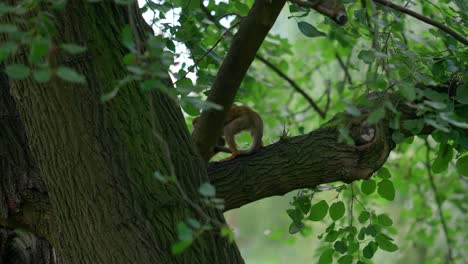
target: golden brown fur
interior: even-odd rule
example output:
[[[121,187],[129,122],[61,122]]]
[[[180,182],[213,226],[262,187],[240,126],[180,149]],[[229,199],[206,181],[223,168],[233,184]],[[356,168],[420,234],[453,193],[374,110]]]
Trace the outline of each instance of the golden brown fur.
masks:
[[[263,136],[263,121],[257,112],[246,106],[235,106],[230,109],[227,115],[224,125],[223,134],[224,138],[220,136],[210,158],[220,152],[232,153],[232,155],[228,158],[223,160],[235,158],[238,154],[249,154],[257,150],[263,146],[262,138]],[[235,140],[235,135],[243,131],[249,131],[253,139],[252,145],[249,150],[238,150]],[[194,126],[198,123],[199,117],[197,117],[191,122]],[[228,143],[228,148],[224,147],[225,143]]]

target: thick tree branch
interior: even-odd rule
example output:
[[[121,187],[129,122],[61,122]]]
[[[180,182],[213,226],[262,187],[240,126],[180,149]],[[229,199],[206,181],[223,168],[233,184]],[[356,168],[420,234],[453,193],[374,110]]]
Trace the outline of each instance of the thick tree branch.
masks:
[[[338,143],[339,133],[337,127],[323,127],[306,135],[283,140],[265,147],[253,155],[239,157],[233,160],[225,162],[214,162],[209,164],[208,171],[211,182],[215,185],[219,197],[225,199],[225,210],[234,209],[263,198],[279,195],[283,195],[291,191],[303,188],[312,188],[320,184],[339,181],[350,182],[371,177],[373,173],[381,167],[386,160],[393,146],[388,128],[384,126],[368,127],[357,122],[351,128],[358,133],[354,134],[356,141],[360,141],[362,145],[348,145],[344,143]],[[369,139],[367,142],[363,138]]]
[[[372,112],[373,108],[361,108],[361,117],[352,117],[344,113],[339,114],[320,128],[305,135],[282,140],[266,147],[251,155],[238,157],[230,161],[210,163],[208,167],[209,178],[215,186],[219,197],[225,199],[225,211],[271,196],[282,195],[294,190],[304,188],[312,188],[320,184],[341,181],[348,183],[362,179],[367,179],[383,165],[394,146],[391,136],[393,131],[387,126],[391,113],[380,123],[373,126],[366,125],[367,115]],[[416,118],[415,109],[408,106],[403,97],[397,93],[373,93],[368,96],[376,106],[381,105],[386,100],[394,101],[401,114],[401,122]],[[354,146],[339,142],[339,127],[347,127],[350,131],[350,135],[354,140]],[[436,87],[425,87],[438,91],[451,92],[445,85]],[[427,126],[419,134],[427,134],[432,132],[434,128]]]
[[[207,162],[218,138],[221,134],[225,118],[233,102],[238,90],[240,84],[266,36],[276,20],[285,3],[285,0],[270,1],[268,0],[256,0],[248,15],[240,23],[239,30],[234,37],[232,43],[231,47],[219,70],[207,100],[210,102],[220,105],[223,109],[222,111],[211,109],[203,111],[200,118],[200,125],[193,131],[193,139],[200,154],[206,162]]]
[[[375,2],[393,9],[409,15],[413,17],[426,23],[436,27],[450,35],[457,40],[465,45],[468,45],[468,40],[462,36],[457,33],[453,30],[445,25],[430,18],[422,15],[416,12],[402,6],[400,6],[389,1],[383,0],[372,0]]]

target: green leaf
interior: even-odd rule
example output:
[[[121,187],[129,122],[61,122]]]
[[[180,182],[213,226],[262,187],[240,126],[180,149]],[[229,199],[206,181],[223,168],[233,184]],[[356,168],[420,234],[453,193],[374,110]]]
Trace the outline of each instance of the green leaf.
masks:
[[[1,43],[0,44],[0,62],[7,58],[8,56],[9,55],[15,53],[18,47],[18,46],[16,43],[9,41]]]
[[[181,253],[192,244],[193,241],[191,240],[187,240],[189,241],[179,241],[172,245],[171,250],[172,254],[176,255]]]
[[[450,146],[446,144],[441,144],[439,150],[438,155],[434,161],[433,162],[431,168],[434,173],[441,173],[447,170],[448,168],[449,162],[452,160],[453,156],[453,148]]]
[[[179,240],[184,241],[188,241],[193,239],[193,232],[191,228],[186,224],[184,222],[180,222],[177,226],[177,232]]]
[[[358,238],[359,240],[363,240],[365,238],[366,228],[365,227],[361,228],[361,229],[358,234]]]
[[[404,141],[405,139],[405,135],[399,131],[393,131],[392,135],[392,139],[395,144],[398,144]]]
[[[125,26],[122,30],[122,35],[121,40],[123,45],[127,48],[132,51],[135,51],[135,44],[133,38],[132,30],[131,30],[130,26]]]
[[[60,47],[67,52],[73,55],[82,53],[86,51],[87,49],[86,47],[74,44],[62,44]]]
[[[305,225],[301,222],[295,222],[293,221],[290,225],[288,230],[290,234],[294,234],[302,230]]]
[[[303,212],[301,213],[307,214],[310,210],[311,206],[311,202],[310,198],[309,198],[305,196],[299,196],[295,198],[293,204]]]
[[[312,25],[306,22],[302,21],[298,23],[298,26],[300,30],[305,36],[310,37],[315,37],[326,36],[326,34],[320,31]]]
[[[201,227],[201,223],[197,220],[193,218],[189,218],[188,217],[187,222],[192,228],[196,229],[200,229]]]
[[[422,130],[425,124],[425,123],[424,119],[415,119],[413,120],[405,120],[403,123],[403,127],[408,130],[415,135],[419,134]]]
[[[382,226],[386,226],[387,227],[392,226],[393,222],[386,214],[382,214],[377,217],[378,221]]]
[[[232,229],[228,226],[223,226],[221,229],[221,236],[224,237],[228,237],[229,242],[234,242],[234,233]]]
[[[328,211],[329,206],[325,200],[322,200],[311,207],[310,211],[310,215],[308,217],[309,220],[314,221],[319,221],[323,219],[326,215]]]
[[[373,193],[375,191],[376,187],[376,183],[373,179],[369,179],[367,180],[362,180],[361,186],[361,190],[364,194],[369,195]]]
[[[334,247],[336,251],[342,254],[346,253],[348,250],[348,248],[345,242],[340,240],[340,241],[335,242]]]
[[[49,54],[49,52],[51,48],[51,42],[49,39],[43,38],[36,38],[31,41],[30,46],[30,59],[34,62],[38,62],[39,59],[44,57]]]
[[[18,27],[16,25],[10,24],[6,24],[0,23],[0,33],[13,33],[18,31]]]
[[[332,263],[333,259],[333,256],[334,250],[330,248],[330,249],[325,250],[320,256],[318,264],[327,264]]]
[[[338,238],[339,234],[339,232],[334,230],[330,231],[332,232],[329,232],[325,238],[325,241],[328,242],[333,242]]]
[[[398,250],[398,246],[391,242],[386,236],[382,234],[378,234],[376,237],[376,241],[378,244],[379,248],[380,248],[385,251],[392,252]]]
[[[385,179],[378,183],[378,192],[380,196],[390,201],[393,201],[395,196],[395,191],[393,183],[389,180],[387,179]]]
[[[302,222],[304,216],[302,212],[298,209],[288,209],[287,212],[288,216],[296,223],[301,223],[301,220]]]
[[[212,184],[208,183],[203,183],[199,188],[198,190],[201,195],[208,197],[214,197],[216,193],[215,187]]]
[[[416,90],[413,85],[412,85],[405,83],[401,83],[399,86],[399,90],[401,94],[402,95],[410,101],[412,101],[416,99]]]
[[[464,104],[468,104],[468,86],[464,85],[463,85],[457,89],[456,96],[457,100],[462,103]]]
[[[359,249],[359,243],[352,241],[354,242],[350,242],[348,246],[348,253],[351,254],[352,254],[358,251]]]
[[[41,82],[47,82],[49,81],[51,76],[51,72],[50,69],[46,68],[44,69],[34,70],[33,72],[33,76],[36,81]]]
[[[73,69],[65,66],[60,66],[56,71],[57,76],[63,80],[71,82],[80,83],[85,83],[86,81],[83,75],[80,74]]]
[[[367,211],[362,211],[358,218],[358,220],[360,223],[364,223],[365,222],[369,219],[370,215]]]
[[[468,156],[464,156],[464,157],[459,158],[456,163],[456,168],[458,173],[466,177],[468,177]]]
[[[386,167],[383,167],[378,170],[377,175],[380,178],[384,179],[388,179],[392,176],[391,175],[389,171]]]
[[[339,260],[338,258],[338,263],[341,264],[352,264],[353,260],[353,256],[351,255],[344,255],[346,256],[342,256]]]
[[[8,76],[13,79],[16,79],[21,80],[27,78],[30,74],[30,69],[26,66],[22,64],[10,64],[5,67],[5,71]]]
[[[358,58],[368,64],[373,62],[375,60],[375,56],[373,51],[369,50],[361,50],[358,55]]]
[[[329,211],[330,217],[335,221],[339,219],[344,216],[345,210],[345,206],[342,200],[331,205]]]
[[[364,246],[363,252],[363,256],[368,259],[371,259],[374,255],[377,249],[375,242],[371,241],[365,248]]]
[[[371,113],[369,116],[367,120],[369,124],[375,124],[377,123],[385,117],[385,108],[383,107],[381,107]]]
[[[373,237],[376,236],[377,232],[377,231],[374,225],[370,224],[372,225],[367,226],[365,230],[366,234],[366,235],[373,236]]]

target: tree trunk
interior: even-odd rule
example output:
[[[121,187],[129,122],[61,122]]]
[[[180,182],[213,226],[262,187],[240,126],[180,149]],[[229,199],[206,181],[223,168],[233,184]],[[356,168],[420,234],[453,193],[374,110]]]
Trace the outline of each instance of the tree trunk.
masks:
[[[37,235],[46,236],[50,233],[51,208],[46,189],[37,167],[32,158],[27,139],[25,130],[18,113],[13,99],[10,95],[8,80],[0,64],[0,195],[1,199],[0,206],[0,223],[5,228],[0,228],[0,263],[37,264],[55,264],[57,260],[50,243],[42,237],[34,236],[30,231]]]
[[[136,84],[126,86],[116,98],[105,104],[100,101],[100,96],[112,89],[115,81],[124,77],[126,72],[121,62],[125,51],[120,42],[120,34],[128,16],[124,7],[113,4],[88,4],[83,1],[68,1],[66,10],[54,13],[58,33],[53,43],[77,43],[89,47],[84,57],[71,58],[59,53],[56,60],[58,65],[66,65],[76,69],[87,78],[87,85],[73,85],[54,79],[45,86],[29,79],[24,81],[10,81],[12,92],[25,125],[32,152],[44,178],[54,210],[54,224],[56,229],[48,236],[64,263],[243,263],[236,245],[219,235],[219,230],[205,232],[183,254],[176,256],[171,255],[171,245],[177,241],[176,225],[190,217],[198,218],[197,212],[183,197],[198,202],[197,187],[208,179],[205,166],[195,150],[178,105],[169,97],[157,92],[147,93],[141,91]],[[175,176],[181,190],[170,184],[166,186],[153,176],[155,170],[166,176]],[[205,208],[203,213],[218,221],[224,222],[223,214],[215,209]],[[16,56],[13,61],[25,64],[24,57]]]

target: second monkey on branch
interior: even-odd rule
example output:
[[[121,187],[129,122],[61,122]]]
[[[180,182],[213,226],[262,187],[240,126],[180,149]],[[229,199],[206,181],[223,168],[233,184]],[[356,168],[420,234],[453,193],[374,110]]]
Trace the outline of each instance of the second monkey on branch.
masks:
[[[219,152],[231,153],[231,156],[221,161],[233,159],[240,154],[249,154],[263,147],[262,136],[263,138],[263,121],[258,113],[246,106],[232,106],[228,113],[224,123],[223,134],[224,138],[222,137],[219,138],[215,147],[211,154],[210,159]],[[248,150],[238,150],[235,140],[235,135],[243,131],[249,131],[253,139],[251,148]],[[191,122],[196,127],[199,120],[199,116]],[[224,147],[226,141],[228,145],[228,148]]]

